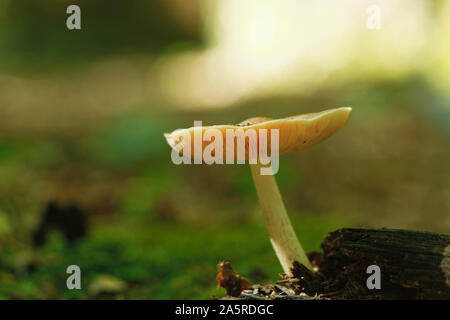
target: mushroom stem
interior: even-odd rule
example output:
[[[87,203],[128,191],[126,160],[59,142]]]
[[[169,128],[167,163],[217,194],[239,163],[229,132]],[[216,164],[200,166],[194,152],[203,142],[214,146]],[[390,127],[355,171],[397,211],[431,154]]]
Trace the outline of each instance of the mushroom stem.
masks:
[[[292,276],[291,268],[294,261],[298,261],[310,270],[314,271],[311,264],[298,240],[287,213],[280,193],[275,179],[274,175],[260,175],[261,164],[250,164],[253,179],[266,224],[273,247],[285,273]]]

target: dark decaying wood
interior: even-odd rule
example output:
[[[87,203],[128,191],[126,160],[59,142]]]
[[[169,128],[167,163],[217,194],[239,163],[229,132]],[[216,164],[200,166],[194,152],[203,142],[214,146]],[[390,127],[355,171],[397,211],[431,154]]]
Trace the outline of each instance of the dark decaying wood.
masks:
[[[322,243],[323,254],[317,262],[319,266],[318,280],[313,289],[331,298],[394,299],[450,299],[450,235],[427,232],[389,229],[360,229],[344,228],[330,233]],[[376,265],[380,267],[381,273],[381,289],[368,290],[366,283],[367,279],[370,275],[366,273],[368,265]],[[297,274],[300,279],[303,274]]]

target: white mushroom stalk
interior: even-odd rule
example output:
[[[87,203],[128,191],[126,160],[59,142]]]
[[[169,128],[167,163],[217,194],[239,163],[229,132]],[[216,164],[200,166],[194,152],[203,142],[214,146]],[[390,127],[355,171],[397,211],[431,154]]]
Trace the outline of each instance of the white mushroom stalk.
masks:
[[[294,261],[298,261],[310,270],[314,271],[311,264],[298,240],[287,213],[274,175],[260,175],[261,164],[250,164],[252,175],[259,201],[261,206],[265,221],[273,247],[285,273],[289,275],[293,275],[291,269]]]

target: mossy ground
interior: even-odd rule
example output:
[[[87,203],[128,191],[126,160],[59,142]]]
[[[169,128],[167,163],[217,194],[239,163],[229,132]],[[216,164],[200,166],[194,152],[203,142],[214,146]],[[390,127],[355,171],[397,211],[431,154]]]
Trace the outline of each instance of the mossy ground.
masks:
[[[59,234],[53,234],[43,249],[33,250],[10,248],[0,256],[0,298],[46,299],[51,298],[74,299],[96,298],[151,299],[210,299],[213,295],[219,297],[225,295],[223,290],[217,290],[216,273],[216,264],[221,260],[231,260],[235,270],[249,279],[251,283],[270,283],[279,279],[278,273],[282,271],[268,240],[267,233],[263,225],[233,225],[199,226],[168,222],[155,222],[147,224],[124,224],[112,222],[91,226],[90,235],[69,246]],[[295,228],[299,232],[302,242],[307,250],[317,250],[320,243],[327,232],[342,226],[339,222],[305,216],[295,219]],[[73,264],[79,265],[82,271],[82,290],[67,290],[66,285],[66,267]],[[103,283],[106,292],[100,293],[93,286],[106,275],[113,276],[113,281],[121,281],[121,286],[112,285],[112,290],[108,283]]]

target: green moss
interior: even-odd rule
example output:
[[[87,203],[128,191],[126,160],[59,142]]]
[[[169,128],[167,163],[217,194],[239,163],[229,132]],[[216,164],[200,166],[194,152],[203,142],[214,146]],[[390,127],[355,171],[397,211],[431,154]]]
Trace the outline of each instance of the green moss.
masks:
[[[34,252],[34,256],[28,262],[35,270],[31,272],[25,271],[19,275],[7,272],[2,274],[2,284],[9,284],[0,286],[0,296],[8,298],[51,298],[74,299],[99,298],[90,294],[89,287],[99,275],[110,275],[127,283],[125,291],[111,295],[115,298],[142,299],[210,299],[212,295],[223,296],[224,292],[216,289],[216,264],[221,260],[230,260],[237,273],[249,278],[251,283],[268,283],[276,281],[281,268],[272,249],[264,225],[250,225],[201,227],[176,223],[152,223],[150,224],[122,224],[110,223],[97,226],[90,235],[72,246],[67,246],[59,236],[52,236],[44,248]],[[320,243],[327,232],[342,227],[341,223],[320,217],[308,216],[294,216],[293,223],[306,250],[318,250]],[[70,264],[79,265],[82,271],[82,290],[67,290],[66,285],[67,275],[65,271]],[[14,259],[8,259],[3,255],[0,262],[5,264]]]

